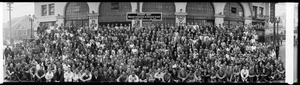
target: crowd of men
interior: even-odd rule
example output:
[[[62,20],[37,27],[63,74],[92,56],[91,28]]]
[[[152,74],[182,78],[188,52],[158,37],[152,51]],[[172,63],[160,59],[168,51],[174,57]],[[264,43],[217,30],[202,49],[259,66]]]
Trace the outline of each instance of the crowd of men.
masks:
[[[10,80],[44,82],[201,82],[205,83],[226,82],[268,82],[274,80],[284,80],[284,76],[285,72],[281,58],[276,52],[272,43],[264,42],[257,42],[258,36],[254,27],[249,25],[229,27],[219,25],[214,26],[191,24],[184,26],[160,25],[156,25],[140,27],[132,27],[130,25],[115,25],[80,27],[65,26],[49,27],[39,27],[37,34],[38,38],[30,42],[24,42],[5,49],[6,71]]]

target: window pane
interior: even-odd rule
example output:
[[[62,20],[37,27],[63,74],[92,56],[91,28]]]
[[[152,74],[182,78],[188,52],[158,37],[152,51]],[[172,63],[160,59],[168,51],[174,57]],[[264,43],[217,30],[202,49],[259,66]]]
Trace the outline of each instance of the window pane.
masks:
[[[224,21],[228,21],[229,22],[224,24],[226,25],[226,24],[228,25],[229,23],[233,25],[234,24],[242,25],[244,23],[237,23],[237,21],[243,21],[244,19],[244,12],[241,4],[237,2],[230,2],[226,3],[224,10],[224,16],[225,14]]]
[[[54,15],[54,4],[49,4],[49,15]]]
[[[236,8],[234,7],[231,8],[231,13],[236,13]]]
[[[205,17],[214,17],[214,13],[213,6],[211,3],[205,2],[190,2],[192,3],[187,3],[187,8],[186,10],[188,14],[187,16],[197,16],[202,17],[200,16]]]
[[[42,16],[46,16],[47,12],[47,5],[42,5]]]
[[[68,4],[66,11],[66,19],[69,20],[77,20],[84,19],[88,19],[87,13],[88,15],[89,10],[88,6],[86,2],[72,2]]]
[[[111,10],[119,9],[119,2],[112,2],[111,5]]]
[[[157,25],[155,24],[159,23],[168,24],[166,23],[173,24],[174,26],[175,22],[175,6],[174,2],[144,2],[143,4],[142,11],[145,12],[162,12],[162,21],[154,21],[150,23]]]
[[[260,16],[263,16],[263,7],[260,7]]]
[[[131,22],[126,20],[126,14],[127,12],[131,12],[131,6],[130,2],[116,2],[118,3],[114,2],[102,2],[100,5],[99,11],[100,15],[99,18],[99,22],[126,22]],[[119,8],[117,9],[111,9],[113,8]]]

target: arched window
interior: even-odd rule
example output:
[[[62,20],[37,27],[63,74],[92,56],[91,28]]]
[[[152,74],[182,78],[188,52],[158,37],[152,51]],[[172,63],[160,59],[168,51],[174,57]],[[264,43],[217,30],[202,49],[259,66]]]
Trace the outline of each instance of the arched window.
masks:
[[[116,24],[116,22],[119,26],[120,23],[125,24],[130,24],[131,22],[126,20],[126,14],[127,12],[131,12],[132,9],[131,6],[130,2],[101,2],[99,8],[100,6],[99,11],[99,25]]]
[[[148,24],[148,25],[152,23],[153,24],[157,25],[157,24],[161,25],[159,24],[171,24],[169,25],[173,24],[174,26],[175,22],[175,6],[174,2],[143,2],[142,11],[143,12],[162,12],[162,21],[151,21],[153,22],[149,21],[151,22],[147,21],[143,21],[143,24],[146,24],[144,25]]]
[[[89,8],[87,3],[85,2],[69,2],[71,3],[67,3],[65,11],[65,16],[66,26],[70,26],[71,25],[75,26],[79,26],[79,27],[88,25],[88,18]]]
[[[228,26],[228,25],[232,26],[237,25],[243,25],[244,23],[244,12],[243,8],[241,4],[237,2],[230,2],[226,3],[226,4],[224,8],[224,16],[225,14],[224,20],[224,24]]]
[[[208,2],[188,2],[187,5],[186,9],[187,15],[186,22],[188,23],[192,23],[196,24],[195,23],[199,24],[202,23],[202,24],[204,23],[212,25],[214,24],[214,8],[212,3]]]

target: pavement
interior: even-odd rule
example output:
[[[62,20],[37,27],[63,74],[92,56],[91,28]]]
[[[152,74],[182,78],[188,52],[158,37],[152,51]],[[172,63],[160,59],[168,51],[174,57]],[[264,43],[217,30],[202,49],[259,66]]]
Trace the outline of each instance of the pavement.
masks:
[[[297,62],[298,58],[297,60],[298,56],[298,50],[297,52],[298,48],[298,45],[297,45],[295,46],[294,47],[294,82],[299,82],[297,80],[298,76],[297,78],[298,74],[298,65],[297,67],[298,63],[297,65],[298,60]]]
[[[285,54],[286,50],[285,52],[286,47],[285,49],[286,45],[285,47],[285,41],[283,41],[282,44],[279,49],[279,56],[283,57],[281,58],[283,62],[285,68],[286,65],[284,64],[286,64],[285,59],[286,59],[285,57],[286,55]]]

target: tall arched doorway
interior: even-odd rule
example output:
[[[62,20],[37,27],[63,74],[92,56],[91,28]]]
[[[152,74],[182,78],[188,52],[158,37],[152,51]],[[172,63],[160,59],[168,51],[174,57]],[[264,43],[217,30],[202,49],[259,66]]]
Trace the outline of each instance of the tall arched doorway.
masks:
[[[99,11],[99,24],[100,26],[110,24],[110,25],[113,24],[115,25],[116,24],[120,25],[122,22],[123,26],[125,24],[129,25],[131,22],[132,21],[127,21],[126,18],[126,14],[127,12],[131,12],[132,8],[130,2],[101,2],[99,8],[100,6]]]
[[[240,25],[238,26],[244,25],[244,10],[241,4],[237,2],[230,2],[226,3],[226,4],[224,8],[224,16],[225,14],[224,21],[224,25],[229,26],[227,25],[231,26]]]
[[[71,2],[67,3],[65,11],[65,25],[68,26],[74,26],[79,27],[84,26],[88,26],[89,20],[88,16],[89,10],[88,4],[85,2]]]
[[[200,24],[201,22],[201,24],[205,23],[209,25],[214,25],[214,8],[212,3],[210,2],[189,2],[187,3],[186,12],[187,12],[186,23],[192,23],[196,24],[194,23]]]
[[[162,12],[162,21],[143,21],[143,25],[147,25],[156,24],[154,25],[160,24],[158,25],[164,24],[168,24],[172,25],[171,24],[175,25],[175,6],[174,2],[143,2],[142,11],[143,12]]]

